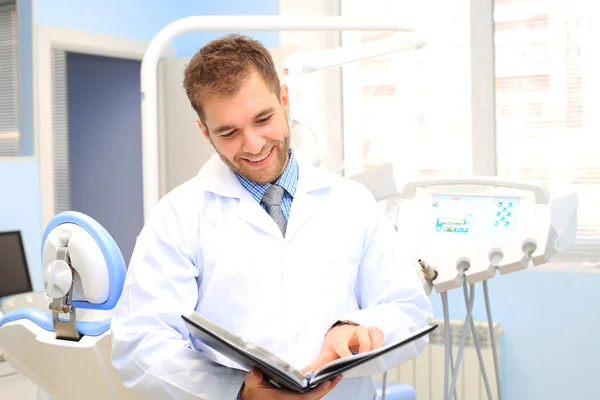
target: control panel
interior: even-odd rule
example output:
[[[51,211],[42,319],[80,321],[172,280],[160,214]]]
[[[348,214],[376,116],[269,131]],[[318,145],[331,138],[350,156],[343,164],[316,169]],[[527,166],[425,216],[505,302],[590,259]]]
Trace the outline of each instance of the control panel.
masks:
[[[516,197],[493,197],[462,195],[458,196],[452,195],[431,195],[431,223],[428,229],[433,228],[436,233],[451,234],[468,234],[478,236],[483,233],[490,234],[502,234],[513,230],[516,225],[520,199]]]

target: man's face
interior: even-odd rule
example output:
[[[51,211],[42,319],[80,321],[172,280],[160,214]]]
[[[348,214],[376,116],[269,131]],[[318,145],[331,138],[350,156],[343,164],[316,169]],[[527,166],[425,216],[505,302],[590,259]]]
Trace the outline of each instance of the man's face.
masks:
[[[221,97],[213,96],[202,102],[205,116],[205,125],[197,121],[206,138],[210,141],[221,158],[234,172],[257,183],[275,182],[287,167],[290,142],[290,134],[287,118],[289,110],[289,99],[287,86],[282,85],[280,99],[266,85],[258,73],[252,73],[244,82],[239,92],[231,97]]]

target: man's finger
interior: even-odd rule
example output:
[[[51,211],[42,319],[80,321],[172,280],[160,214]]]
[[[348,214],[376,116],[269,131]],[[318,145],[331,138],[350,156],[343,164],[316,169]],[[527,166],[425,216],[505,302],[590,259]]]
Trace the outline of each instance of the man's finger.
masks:
[[[304,399],[309,400],[319,399],[323,397],[329,392],[332,385],[330,381],[325,381],[309,391],[303,394],[300,398]]]
[[[334,349],[340,358],[349,357],[347,356],[352,356],[352,352],[349,349],[348,342],[343,340],[339,340],[333,343],[333,345]]]
[[[302,375],[306,375],[308,372],[317,370],[318,368],[321,363],[318,358],[317,360],[314,361],[314,362],[302,369],[300,371]]]
[[[245,379],[244,379],[247,386],[253,386],[251,387],[258,386],[263,380],[263,375],[261,371],[256,368],[252,368],[248,374],[246,374]]]
[[[300,371],[303,375],[311,371],[315,371],[323,365],[332,360],[336,358],[328,357],[326,353],[322,351],[318,356],[313,362],[304,368]]]
[[[341,381],[342,377],[341,375],[322,383],[302,395],[301,398],[307,400],[314,400],[321,399],[337,386],[337,384]]]
[[[355,330],[355,336],[359,343],[359,347],[358,352],[361,353],[371,350],[371,342],[368,330],[365,327],[361,326]]]
[[[368,330],[369,335],[371,342],[371,349],[373,350],[382,347],[384,343],[384,337],[383,333],[379,328],[373,327],[369,327]]]

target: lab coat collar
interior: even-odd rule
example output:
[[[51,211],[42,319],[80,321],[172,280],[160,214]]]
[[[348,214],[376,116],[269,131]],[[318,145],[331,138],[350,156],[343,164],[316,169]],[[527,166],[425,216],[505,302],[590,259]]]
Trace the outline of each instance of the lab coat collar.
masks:
[[[241,198],[246,190],[241,184],[234,173],[221,159],[217,154],[214,154],[198,175],[203,183],[204,190],[215,194],[222,197]]]
[[[284,239],[276,224],[255,200],[247,189],[241,183],[233,171],[216,155],[211,159],[204,170],[199,174],[203,182],[204,189],[219,196],[239,199],[239,204],[236,212],[239,217],[259,229],[279,239],[282,243],[289,242],[305,223],[317,213],[316,203],[318,191],[333,186],[336,178],[333,174],[320,170],[306,162],[300,153],[295,149],[299,170],[298,183],[291,210],[286,232],[286,236]]]
[[[222,197],[238,198],[239,199],[247,197],[249,193],[243,186],[233,171],[223,162],[219,156],[215,154],[204,168],[199,174],[204,183],[203,185],[205,190]],[[328,172],[320,170],[308,163],[298,151],[294,148],[296,158],[298,163],[299,171],[298,185],[296,190],[302,190],[306,193],[333,186],[334,182],[334,175]],[[296,198],[300,193],[296,192]]]

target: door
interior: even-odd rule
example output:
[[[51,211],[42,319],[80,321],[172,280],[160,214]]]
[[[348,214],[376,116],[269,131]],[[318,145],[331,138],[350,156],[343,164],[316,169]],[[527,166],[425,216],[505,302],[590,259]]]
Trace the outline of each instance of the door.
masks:
[[[140,78],[141,61],[130,60],[69,52],[66,56],[66,72],[67,100],[70,209],[84,213],[97,220],[112,236],[120,248],[126,263],[130,260],[137,236],[143,226]]]

